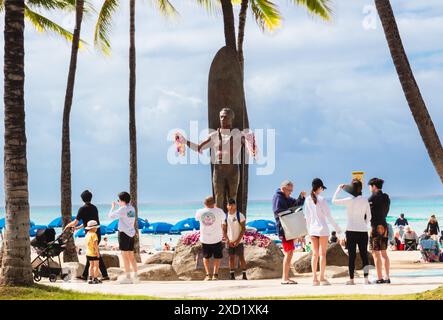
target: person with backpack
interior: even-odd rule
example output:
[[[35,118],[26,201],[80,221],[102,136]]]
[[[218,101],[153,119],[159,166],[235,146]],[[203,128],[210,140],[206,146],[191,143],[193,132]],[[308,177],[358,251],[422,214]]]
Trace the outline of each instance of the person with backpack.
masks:
[[[370,205],[371,211],[370,247],[374,260],[377,273],[377,277],[376,284],[391,283],[389,275],[390,267],[390,261],[387,252],[389,237],[389,233],[388,224],[386,220],[390,207],[390,199],[388,195],[382,191],[384,180],[377,178],[372,178],[368,183],[370,191],[372,194],[368,200]],[[383,266],[385,271],[385,278],[383,278],[382,272]]]
[[[242,279],[247,281],[246,268],[246,263],[244,255],[243,235],[244,235],[246,227],[245,228],[246,219],[244,215],[238,211],[235,199],[229,199],[227,206],[228,212],[225,220],[223,224],[223,229],[224,237],[228,246],[229,259],[230,275],[230,280],[235,280],[235,266],[236,256],[238,256],[240,262],[240,266],[242,270]]]

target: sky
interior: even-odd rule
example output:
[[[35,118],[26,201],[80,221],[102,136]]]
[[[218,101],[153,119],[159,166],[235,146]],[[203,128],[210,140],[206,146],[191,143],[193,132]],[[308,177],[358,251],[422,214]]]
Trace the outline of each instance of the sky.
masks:
[[[365,170],[367,179],[374,176],[385,178],[385,191],[394,196],[418,196],[443,194],[442,185],[430,161],[405,99],[372,1],[366,0],[335,0],[333,20],[329,22],[310,16],[303,7],[297,7],[285,1],[277,2],[284,18],[281,28],[271,33],[262,33],[249,14],[245,33],[245,93],[251,128],[275,129],[275,171],[269,175],[256,175],[257,164],[251,166],[249,199],[270,199],[282,180],[291,178],[295,183],[295,191],[309,190],[312,179],[320,176],[329,188],[326,195],[330,196],[338,184],[349,182],[353,170]],[[199,200],[211,193],[210,168],[206,165],[172,165],[167,160],[167,154],[172,145],[167,139],[168,132],[176,127],[189,131],[190,121],[197,121],[200,129],[207,128],[207,81],[210,64],[218,49],[224,45],[222,16],[208,14],[193,1],[173,1],[181,16],[166,21],[149,1],[138,1],[136,21],[137,71],[136,114],[137,118],[139,202],[178,202]],[[128,102],[128,77],[129,9],[123,0],[115,19],[112,34],[112,56],[106,57],[93,48],[94,15],[86,18],[82,38],[90,44],[80,52],[71,118],[72,178],[73,203],[80,203],[79,194],[85,189],[92,190],[96,203],[108,203],[115,199],[117,193],[129,188]],[[70,44],[53,35],[38,33],[27,23],[25,38],[26,58],[25,62],[26,78],[25,91],[30,205],[57,205],[60,201],[60,166],[62,113],[70,53]],[[418,83],[439,135],[443,137],[443,41],[443,3],[439,0],[415,1],[393,0],[392,3],[405,47]],[[67,28],[73,28],[74,15],[66,13],[50,16]],[[93,1],[98,8],[102,1]],[[0,195],[2,203],[4,192],[2,188]],[[0,135],[3,140],[3,125]]]

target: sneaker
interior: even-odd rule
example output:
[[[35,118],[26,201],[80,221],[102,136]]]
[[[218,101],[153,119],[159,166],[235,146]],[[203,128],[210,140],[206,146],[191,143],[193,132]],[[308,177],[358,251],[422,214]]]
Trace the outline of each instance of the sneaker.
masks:
[[[236,273],[232,272],[230,274],[230,280],[235,280],[235,274]]]
[[[134,275],[133,279],[133,283],[136,284],[140,283],[140,281],[137,275]]]
[[[119,283],[122,284],[132,284],[133,282],[131,278],[124,277]]]
[[[382,279],[379,279],[378,281],[377,279],[375,283],[378,284],[383,284],[386,282]]]
[[[94,284],[101,284],[102,282],[100,279],[96,278],[95,278],[92,280]]]
[[[91,279],[90,281],[89,279],[87,283],[90,284],[97,284],[94,282],[95,281]]]
[[[385,284],[391,284],[391,282],[389,278],[387,279],[385,279],[383,280]]]
[[[208,274],[207,274],[204,279],[204,281],[211,281],[212,279],[210,275]]]
[[[247,272],[243,272],[242,279],[243,280],[248,280],[246,273]]]
[[[218,279],[218,274],[213,274],[212,280],[215,281],[219,280]]]

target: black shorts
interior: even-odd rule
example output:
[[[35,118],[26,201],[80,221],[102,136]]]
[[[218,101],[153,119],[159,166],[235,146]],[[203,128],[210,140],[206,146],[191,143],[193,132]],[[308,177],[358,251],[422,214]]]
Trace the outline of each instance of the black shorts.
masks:
[[[86,256],[87,260],[87,261],[91,262],[89,261],[99,261],[99,257],[95,256]]]
[[[134,249],[134,237],[131,237],[126,234],[127,233],[121,232],[119,230],[118,236],[119,246],[119,250],[124,251],[133,251]]]
[[[221,259],[223,256],[223,243],[221,242],[217,242],[219,243],[211,244],[202,244],[203,258],[208,259],[212,257],[213,257],[216,259]]]
[[[229,255],[233,255],[242,256],[244,255],[244,246],[242,242],[235,247],[228,247],[228,251]]]
[[[372,227],[371,229],[369,241],[369,246],[371,251],[382,251],[387,250],[388,246],[389,239],[388,228],[382,225],[377,226],[379,227]]]

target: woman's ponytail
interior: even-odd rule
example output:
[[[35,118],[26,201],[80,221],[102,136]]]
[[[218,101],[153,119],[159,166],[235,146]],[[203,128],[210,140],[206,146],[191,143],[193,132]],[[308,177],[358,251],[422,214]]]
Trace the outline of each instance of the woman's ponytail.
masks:
[[[317,205],[318,200],[317,197],[315,190],[312,190],[311,193],[311,197],[315,205]]]

